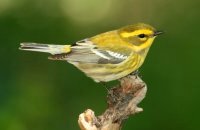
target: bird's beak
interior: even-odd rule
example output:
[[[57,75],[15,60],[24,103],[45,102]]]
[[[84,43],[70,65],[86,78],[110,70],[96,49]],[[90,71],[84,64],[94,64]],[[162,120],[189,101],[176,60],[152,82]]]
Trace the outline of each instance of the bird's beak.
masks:
[[[153,35],[153,36],[157,36],[164,33],[163,31],[155,31]]]

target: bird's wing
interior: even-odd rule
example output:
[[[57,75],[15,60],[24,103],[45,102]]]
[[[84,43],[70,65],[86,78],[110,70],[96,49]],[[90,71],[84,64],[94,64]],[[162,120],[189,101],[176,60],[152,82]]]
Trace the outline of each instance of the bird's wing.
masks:
[[[107,48],[106,50],[104,49],[99,48],[91,41],[87,39],[85,39],[83,40],[78,42],[74,45],[71,46],[71,52],[67,54],[63,54],[55,55],[51,56],[50,59],[61,60],[66,60],[70,62],[75,62],[90,63],[107,64],[111,63],[112,64],[117,64],[121,62],[122,62],[127,59],[129,55],[125,54],[126,53],[121,53],[112,51],[112,49]]]

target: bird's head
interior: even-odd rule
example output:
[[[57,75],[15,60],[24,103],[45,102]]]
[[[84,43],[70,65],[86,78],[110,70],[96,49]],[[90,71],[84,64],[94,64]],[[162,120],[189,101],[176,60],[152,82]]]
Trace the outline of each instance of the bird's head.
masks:
[[[127,42],[132,44],[132,46],[134,49],[134,50],[138,52],[145,49],[149,48],[153,42],[156,36],[157,36],[163,33],[162,31],[158,31],[153,27],[147,24],[141,23],[137,23],[139,24],[135,24],[124,27],[118,30],[118,32],[121,38]]]

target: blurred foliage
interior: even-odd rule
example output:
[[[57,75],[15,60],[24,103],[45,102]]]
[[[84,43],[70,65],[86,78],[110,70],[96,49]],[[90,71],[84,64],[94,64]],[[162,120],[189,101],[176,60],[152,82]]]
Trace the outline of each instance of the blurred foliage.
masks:
[[[44,43],[64,44],[73,42],[132,23],[141,22],[149,23],[159,29],[165,30],[166,33],[155,41],[144,64],[140,70],[144,80],[148,85],[149,90],[146,98],[141,105],[144,109],[144,112],[128,119],[125,123],[123,130],[135,129],[142,130],[148,129],[159,130],[175,130],[179,129],[184,130],[192,129],[193,130],[200,129],[199,123],[200,95],[199,68],[200,64],[199,55],[199,37],[200,31],[199,0],[181,1],[183,0],[168,0],[166,1],[154,0],[97,0],[0,0],[0,41],[1,45],[0,52],[1,63],[0,72],[0,130],[78,130],[77,119],[79,114],[88,108],[92,108],[97,114],[101,114],[106,107],[105,99],[106,95],[106,90],[99,84],[94,83],[91,79],[87,78],[84,74],[68,63],[59,61],[49,61],[46,54],[18,51],[19,43],[29,41]]]

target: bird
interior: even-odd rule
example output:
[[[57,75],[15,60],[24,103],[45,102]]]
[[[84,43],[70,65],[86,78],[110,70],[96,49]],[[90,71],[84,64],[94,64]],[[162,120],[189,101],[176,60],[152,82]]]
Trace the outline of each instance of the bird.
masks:
[[[163,34],[163,31],[159,31],[150,25],[143,23],[138,23],[129,25],[110,31],[93,36],[76,42],[70,45],[69,44],[65,45],[59,45],[38,43],[26,42],[20,43],[20,50],[41,52],[48,53],[52,54],[48,58],[52,60],[61,60],[66,61],[71,64],[72,64],[87,75],[87,76],[91,78],[96,82],[107,82],[120,79],[135,72],[140,68],[143,63],[154,40],[158,35]]]

